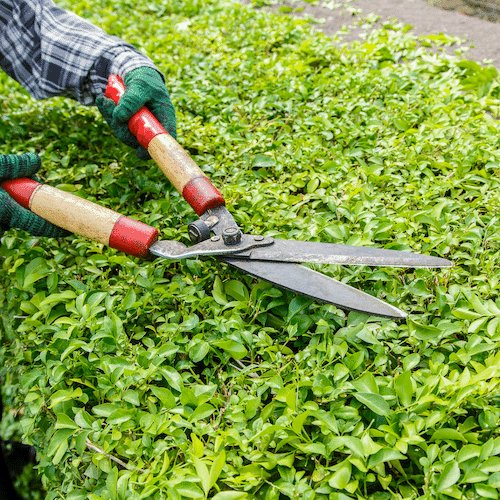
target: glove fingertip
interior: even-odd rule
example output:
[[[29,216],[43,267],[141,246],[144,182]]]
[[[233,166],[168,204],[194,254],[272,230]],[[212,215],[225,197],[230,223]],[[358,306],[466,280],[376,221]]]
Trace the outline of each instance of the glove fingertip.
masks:
[[[173,138],[177,140],[177,134],[176,127],[168,126],[166,128],[168,132]]]
[[[95,102],[97,107],[103,116],[108,120],[112,119],[113,112],[116,106],[112,100],[107,98],[104,96],[98,96]]]
[[[173,107],[168,107],[161,105],[163,106],[156,106],[154,110],[152,110],[153,113],[158,120],[172,137],[177,138],[176,127],[176,121],[175,114],[173,111]]]
[[[45,236],[50,237],[66,237],[72,234],[72,233],[66,230],[54,225],[47,223],[47,227],[45,229]]]
[[[21,155],[24,159],[26,167],[33,167],[40,168],[41,164],[41,159],[39,155],[33,152],[28,152]]]
[[[139,144],[136,138],[132,134],[129,130],[127,125],[122,123],[118,123],[117,124],[115,120],[112,126],[114,135],[121,141],[125,144],[135,149],[139,147]]]
[[[128,122],[131,117],[143,106],[143,103],[137,100],[125,93],[115,108],[113,112],[113,118],[120,122]]]

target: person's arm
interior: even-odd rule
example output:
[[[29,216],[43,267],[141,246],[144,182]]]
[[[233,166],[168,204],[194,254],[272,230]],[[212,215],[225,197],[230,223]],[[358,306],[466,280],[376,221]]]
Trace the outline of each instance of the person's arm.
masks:
[[[79,17],[58,7],[50,0],[0,0],[0,67],[20,83],[36,98],[40,99],[55,96],[69,96],[87,105],[96,104],[117,137],[130,146],[136,148],[138,155],[144,157],[149,156],[128,130],[128,121],[137,110],[146,104],[172,136],[176,138],[176,126],[175,113],[162,75],[151,60],[117,37],[108,35],[95,26]],[[124,78],[127,90],[117,107],[103,96],[109,74],[115,74]]]
[[[24,86],[37,99],[55,96],[69,96],[84,104],[94,104],[96,97],[103,93],[109,73],[124,76],[132,70],[141,67],[156,68],[151,60],[138,52],[135,48],[116,37],[108,35],[95,26],[79,17],[58,7],[50,0],[0,0],[0,66],[12,77]]]

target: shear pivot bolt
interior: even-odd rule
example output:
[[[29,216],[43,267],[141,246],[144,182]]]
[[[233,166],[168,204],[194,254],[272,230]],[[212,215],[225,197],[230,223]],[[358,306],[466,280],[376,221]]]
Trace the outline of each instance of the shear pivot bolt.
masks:
[[[199,220],[193,222],[188,225],[188,233],[190,238],[193,243],[198,243],[206,240],[210,238],[210,229],[207,225],[203,220],[199,219]]]
[[[223,240],[226,245],[235,245],[239,243],[240,243],[242,235],[240,230],[236,227],[228,227],[223,230],[222,236]]]

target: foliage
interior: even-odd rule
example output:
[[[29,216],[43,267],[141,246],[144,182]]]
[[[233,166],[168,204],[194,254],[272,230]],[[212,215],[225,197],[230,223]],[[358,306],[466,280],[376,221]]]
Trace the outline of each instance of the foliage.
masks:
[[[500,335],[499,141],[500,89],[498,71],[431,52],[433,37],[415,37],[405,28],[388,24],[354,45],[337,46],[303,21],[217,0],[130,2],[122,0],[83,0],[71,2],[71,8],[149,53],[165,75],[178,113],[179,140],[224,193],[234,215],[245,231],[291,238],[408,249],[450,258],[457,264],[452,270],[410,270],[325,267],[321,270],[411,312],[406,324],[344,312],[278,289],[207,259],[183,262],[140,261],[74,236],[57,242],[12,231],[4,235],[1,252],[2,369],[3,395],[9,409],[2,422],[3,437],[20,439],[37,447],[40,476],[49,498],[81,499],[140,498],[373,498],[497,498],[500,481],[499,391]],[[153,164],[141,161],[114,139],[95,109],[60,99],[37,103],[4,75],[0,79],[0,139],[6,152],[42,152],[44,180],[159,227],[163,238],[183,238],[193,213]]]

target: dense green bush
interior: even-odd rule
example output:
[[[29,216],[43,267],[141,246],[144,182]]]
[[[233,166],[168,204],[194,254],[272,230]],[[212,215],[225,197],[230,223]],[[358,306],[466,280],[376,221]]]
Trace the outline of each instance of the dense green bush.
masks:
[[[450,270],[416,270],[325,267],[321,270],[411,312],[405,324],[342,311],[282,291],[208,259],[175,263],[137,260],[74,236],[57,242],[10,231],[1,245],[2,379],[7,410],[1,427],[3,437],[20,439],[37,447],[41,480],[49,498],[298,498],[497,498],[500,484],[499,388],[500,290],[500,168],[499,147],[500,86],[497,70],[431,52],[429,46],[446,41],[441,37],[416,37],[403,27],[387,25],[356,45],[340,46],[310,28],[308,23],[221,1],[167,1],[83,0],[70,3],[72,9],[148,52],[165,73],[178,112],[179,140],[225,194],[230,209],[245,230],[291,238],[409,249],[453,259],[457,266]],[[114,139],[96,110],[64,100],[34,102],[15,82],[0,76],[0,141],[5,152],[39,151],[43,156],[45,181],[156,225],[165,238],[184,238],[193,213],[153,164],[141,161]]]

